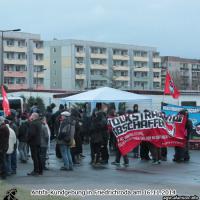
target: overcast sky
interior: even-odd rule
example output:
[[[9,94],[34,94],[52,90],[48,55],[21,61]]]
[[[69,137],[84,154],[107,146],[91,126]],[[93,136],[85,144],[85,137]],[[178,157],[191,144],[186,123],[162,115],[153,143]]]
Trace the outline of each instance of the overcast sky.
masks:
[[[111,42],[124,43],[140,45],[155,46],[162,55],[172,55],[193,58],[200,58],[200,0],[0,0],[0,30],[6,29],[21,28],[23,32],[40,33],[43,40],[50,40],[54,38],[61,39],[70,39],[68,38]]]

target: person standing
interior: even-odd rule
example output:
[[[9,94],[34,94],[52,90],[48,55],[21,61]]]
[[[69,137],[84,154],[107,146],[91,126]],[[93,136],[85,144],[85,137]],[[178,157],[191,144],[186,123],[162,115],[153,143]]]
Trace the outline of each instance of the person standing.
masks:
[[[14,153],[16,144],[17,141],[15,132],[10,126],[8,120],[5,120],[6,126],[8,127],[9,131],[9,144],[8,149],[6,153],[6,167],[7,173],[8,175],[15,174],[16,174],[16,171],[13,171],[16,170],[16,169],[13,170],[12,165],[12,154]]]
[[[21,163],[27,163],[28,157],[28,149],[27,151],[28,147],[27,143],[28,137],[28,133],[29,125],[26,115],[22,115],[21,118],[21,120],[19,128],[18,138],[19,142],[18,149],[20,157]]]
[[[73,165],[72,158],[70,150],[70,146],[72,145],[74,139],[75,127],[75,119],[74,121],[71,117],[71,113],[67,111],[65,111],[61,113],[61,122],[60,127],[58,132],[57,143],[59,146],[61,154],[63,159],[64,165],[60,170],[72,171],[73,169]]]
[[[33,171],[27,174],[28,175],[35,176],[44,174],[43,173],[41,157],[41,142],[42,128],[42,124],[39,118],[39,114],[37,113],[32,113],[30,117],[30,122],[28,136],[28,143],[30,147],[31,153],[32,158],[34,167]]]
[[[4,122],[4,119],[1,115],[0,117],[0,169],[1,177],[2,179],[6,179],[6,153],[8,149],[9,145],[9,130],[7,126],[6,126]]]
[[[46,119],[44,116],[41,121],[42,121],[42,130],[41,134],[42,132],[41,137],[41,156],[42,166],[43,170],[48,170],[48,168],[46,166],[47,152],[49,141],[49,137],[48,130],[46,124]]]

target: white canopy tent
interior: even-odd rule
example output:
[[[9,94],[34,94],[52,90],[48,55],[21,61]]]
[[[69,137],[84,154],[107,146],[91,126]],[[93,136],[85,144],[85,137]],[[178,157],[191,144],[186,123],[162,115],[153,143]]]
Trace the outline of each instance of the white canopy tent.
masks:
[[[150,97],[133,93],[128,92],[112,88],[107,87],[103,87],[101,88],[100,88],[92,90],[78,94],[67,97],[61,99],[61,103],[87,103],[85,102],[91,103],[91,107],[92,109],[94,108],[96,103],[115,103],[115,106],[117,109],[120,102],[133,103],[147,103],[150,105],[152,105],[152,100]]]

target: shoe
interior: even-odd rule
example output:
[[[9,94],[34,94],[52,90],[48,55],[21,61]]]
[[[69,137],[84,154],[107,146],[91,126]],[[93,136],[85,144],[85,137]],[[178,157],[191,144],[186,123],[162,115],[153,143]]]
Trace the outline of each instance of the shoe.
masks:
[[[118,166],[121,164],[115,161],[110,164]]]
[[[66,167],[61,167],[60,170],[67,171],[68,171],[68,168]]]
[[[50,169],[46,167],[45,167],[42,169],[48,171]]]
[[[127,167],[129,166],[129,163],[123,163],[124,166]]]
[[[12,171],[11,174],[16,174],[16,171]]]
[[[37,174],[42,175],[43,175],[43,172],[40,172]]]
[[[26,174],[29,176],[38,176],[40,174],[38,173],[33,171],[29,173]]]
[[[67,170],[69,171],[73,171],[73,168],[71,167]]]
[[[80,154],[81,159],[82,158],[86,158],[85,157],[83,154]]]
[[[102,159],[101,164],[103,165],[107,165],[108,163],[108,161],[103,161]]]
[[[26,162],[27,164],[27,160],[21,160],[21,163],[25,164]]]
[[[162,163],[159,161],[153,161],[152,164],[157,165]]]

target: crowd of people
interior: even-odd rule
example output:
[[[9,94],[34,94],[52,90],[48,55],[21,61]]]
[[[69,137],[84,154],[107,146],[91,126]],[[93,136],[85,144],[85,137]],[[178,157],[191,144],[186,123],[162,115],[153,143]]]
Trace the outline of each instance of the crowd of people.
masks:
[[[63,165],[59,170],[72,171],[74,165],[80,164],[82,158],[84,158],[83,151],[83,144],[90,144],[91,156],[90,164],[93,166],[99,166],[108,164],[110,151],[115,152],[115,160],[110,161],[112,165],[120,165],[121,154],[117,146],[116,138],[110,126],[108,126],[107,119],[120,115],[140,112],[136,103],[133,107],[133,110],[123,111],[116,113],[114,108],[110,110],[105,104],[98,104],[90,116],[89,104],[85,104],[83,107],[68,109],[64,105],[60,105],[58,111],[53,112],[55,105],[51,104],[42,114],[35,103],[28,112],[25,112],[17,116],[13,114],[5,118],[1,116],[0,119],[0,172],[2,179],[3,179],[17,172],[17,159],[19,158],[20,162],[26,164],[30,154],[33,162],[33,170],[26,175],[31,176],[38,176],[43,174],[44,170],[49,170],[46,164],[48,157],[48,153],[50,149],[50,142],[53,141],[56,143],[55,151],[57,157],[63,160]],[[167,161],[167,148],[159,148],[148,142],[142,142],[139,147],[133,149],[132,154],[134,158],[139,158],[146,161],[152,160],[153,164],[160,164],[160,161]],[[173,161],[178,162],[190,161],[188,142],[192,128],[192,123],[188,116],[188,112],[185,110],[180,113],[187,117],[186,130],[187,128],[187,142],[185,148],[175,147],[175,153]],[[123,158],[125,167],[129,165],[129,159],[127,154]],[[148,110],[143,111],[148,113]]]

